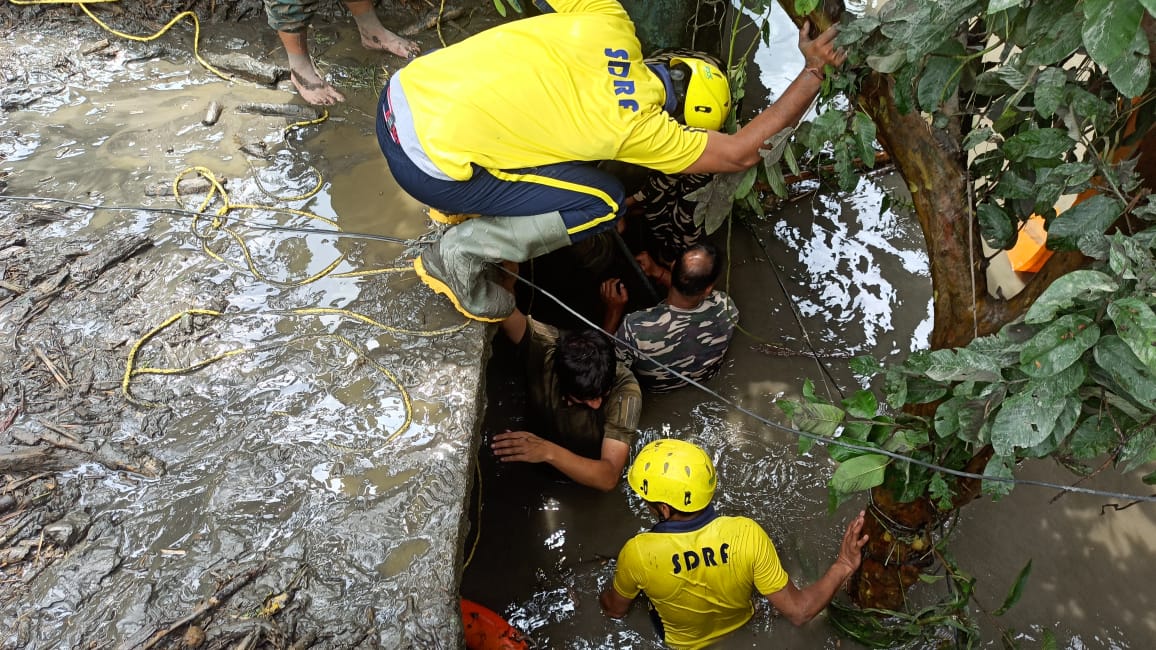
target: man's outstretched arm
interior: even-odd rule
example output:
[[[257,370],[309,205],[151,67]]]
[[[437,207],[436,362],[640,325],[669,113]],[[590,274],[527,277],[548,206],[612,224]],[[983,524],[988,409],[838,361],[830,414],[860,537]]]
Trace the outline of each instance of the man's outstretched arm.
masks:
[[[861,563],[861,550],[867,541],[869,536],[861,535],[865,514],[861,511],[858,515],[847,527],[837,559],[822,577],[816,582],[801,590],[790,582],[782,589],[767,596],[771,603],[795,625],[800,626],[808,622],[828,605],[841,585],[857,570]]]
[[[629,454],[629,446],[622,441],[604,438],[601,449],[601,458],[593,459],[578,455],[557,444],[544,439],[528,431],[515,431],[495,435],[491,448],[502,462],[547,462],[577,483],[603,491],[610,491],[617,486]]]

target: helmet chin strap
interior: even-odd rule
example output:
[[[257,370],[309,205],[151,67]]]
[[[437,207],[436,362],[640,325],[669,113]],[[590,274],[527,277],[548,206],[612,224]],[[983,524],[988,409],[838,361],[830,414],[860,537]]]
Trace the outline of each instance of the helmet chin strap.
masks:
[[[657,76],[662,80],[665,90],[665,102],[662,109],[674,118],[678,104],[678,101],[669,71],[666,65],[658,63],[647,63],[647,67]]]

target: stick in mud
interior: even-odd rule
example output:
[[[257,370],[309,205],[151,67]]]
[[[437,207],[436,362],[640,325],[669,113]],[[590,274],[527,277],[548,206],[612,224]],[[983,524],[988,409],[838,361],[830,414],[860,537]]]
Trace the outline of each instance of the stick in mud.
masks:
[[[121,646],[120,650],[149,650],[155,646],[169,635],[196,621],[217,608],[242,588],[266,570],[263,563],[238,576],[234,576],[228,581],[212,596],[200,604],[190,613],[167,627],[152,634],[143,645],[138,641],[131,641]]]

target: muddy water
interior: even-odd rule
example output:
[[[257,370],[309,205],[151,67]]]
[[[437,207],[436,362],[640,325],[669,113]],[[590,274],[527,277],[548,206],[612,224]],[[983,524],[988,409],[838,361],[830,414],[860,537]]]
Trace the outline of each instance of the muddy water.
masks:
[[[240,636],[266,596],[292,590],[297,598],[276,621],[300,635],[318,634],[323,647],[453,647],[459,640],[456,564],[470,471],[486,338],[422,288],[411,272],[350,278],[338,274],[406,265],[404,245],[338,235],[323,220],[268,210],[235,211],[228,218],[317,229],[313,234],[261,231],[230,220],[249,253],[221,231],[203,245],[187,216],[61,207],[62,218],[28,233],[30,248],[45,250],[144,233],[156,246],[108,271],[89,291],[57,302],[14,337],[18,323],[0,314],[0,329],[17,355],[52,344],[65,368],[77,357],[96,355],[105,363],[94,379],[105,397],[94,404],[113,442],[142,449],[167,465],[164,477],[147,478],[88,463],[60,478],[81,490],[78,504],[92,523],[70,554],[35,572],[20,606],[0,616],[3,647],[82,647],[93,641],[139,640],[187,613],[231,576],[259,567],[253,588],[232,598],[209,634]],[[74,40],[30,33],[4,45],[7,77],[52,86],[53,93],[0,116],[0,149],[9,195],[52,197],[108,206],[199,207],[204,191],[176,201],[164,190],[187,168],[203,165],[225,184],[231,202],[307,210],[345,230],[411,240],[427,230],[425,217],[391,180],[373,134],[373,109],[386,56],[362,51],[351,25],[317,26],[318,54],[350,98],[323,125],[285,133],[287,119],[236,113],[238,103],[300,103],[291,91],[217,79],[191,60],[188,33],[142,45],[118,41],[95,55],[75,54],[104,36],[83,18],[65,29]],[[117,393],[129,347],[168,317],[185,309],[221,310],[225,317],[186,319],[142,347],[138,365],[180,368],[231,350],[247,350],[187,375],[141,375],[132,381],[134,396],[160,404],[155,408],[132,408]],[[203,48],[271,58],[283,56],[263,23],[206,28]],[[200,123],[211,100],[225,105],[217,125]],[[36,431],[38,419],[21,415],[13,429]],[[311,314],[292,311],[315,307],[350,310],[344,314]],[[52,412],[39,420],[74,422],[74,413]],[[281,200],[313,189],[321,178],[320,190],[310,199]],[[17,391],[6,391],[5,414],[16,406]],[[4,219],[17,211],[5,203]]]
[[[479,453],[478,501],[452,504],[444,496],[462,491],[473,449],[445,432],[472,426],[468,385],[450,393],[482,351],[463,340],[431,347],[425,339],[356,328],[336,317],[301,319],[268,316],[267,311],[308,305],[373,309],[375,319],[432,330],[454,320],[407,276],[374,281],[327,278],[300,288],[283,288],[208,259],[184,220],[141,213],[99,212],[50,227],[57,237],[146,231],[164,255],[139,267],[148,284],[105,333],[97,336],[81,305],[61,323],[76,341],[118,350],[179,309],[209,305],[247,312],[194,347],[172,346],[168,361],[178,366],[237,345],[278,342],[283,346],[222,363],[188,379],[143,379],[142,395],[166,401],[168,409],[128,413],[117,436],[146,444],[169,465],[167,478],[149,481],[87,465],[68,478],[89,486],[82,503],[96,521],[86,546],[44,575],[12,626],[37,646],[77,645],[88,637],[127,637],[163,617],[188,612],[234,562],[270,561],[261,593],[281,591],[307,565],[308,621],[359,627],[371,616],[401,623],[382,637],[386,647],[447,645],[445,631],[429,628],[451,614],[454,586],[412,577],[441,575],[464,556],[431,554],[435,542],[420,531],[462,538],[467,563],[461,593],[500,611],[546,648],[658,648],[640,606],[622,623],[602,618],[595,602],[623,540],[653,523],[626,489],[598,495],[523,466],[496,466],[489,452]],[[318,170],[326,180],[316,198],[292,205],[338,221],[342,229],[413,238],[427,229],[416,205],[391,183],[372,136],[372,89],[346,86],[351,101],[323,127],[283,140],[284,120],[225,113],[219,126],[209,130],[198,123],[208,101],[290,101],[288,93],[217,81],[186,60],[121,63],[113,58],[55,95],[1,117],[10,191],[121,205],[173,205],[170,199],[148,199],[142,188],[171,180],[189,165],[204,165],[225,178],[234,201],[272,203],[253,178],[277,196],[298,194],[312,187]],[[766,343],[790,350],[901,356],[927,342],[930,289],[919,230],[909,214],[880,210],[882,193],[896,181],[870,178],[851,196],[809,195],[753,232],[737,228],[730,238],[729,288],[742,310],[742,326],[723,373],[709,384],[719,395],[776,421],[775,397],[796,394],[807,377],[832,397],[859,386],[840,361],[768,355]],[[980,578],[979,605],[994,610],[1019,568],[1030,558],[1036,568],[1021,603],[1001,620],[978,614],[989,647],[997,647],[1001,628],[1033,648],[1048,628],[1065,648],[1148,648],[1156,635],[1152,616],[1153,518],[1144,505],[1101,515],[1100,500],[1071,496],[1049,505],[1051,494],[1025,486],[1000,503],[979,503],[966,510],[955,547],[960,562]],[[791,575],[802,584],[819,577],[835,553],[839,533],[858,503],[827,516],[825,483],[833,468],[822,451],[799,455],[792,437],[691,390],[647,399],[636,448],[659,436],[682,436],[708,448],[720,468],[720,510],[753,516],[771,533]],[[250,239],[263,270],[278,281],[307,277],[345,254],[338,271],[392,266],[401,251],[393,244],[320,235],[305,238],[262,235]],[[824,619],[797,630],[761,603],[754,620],[723,647],[833,648],[841,645]],[[412,390],[413,424],[382,452],[343,452],[342,447],[376,445],[406,421],[397,390],[333,339],[309,342],[300,333],[350,332]],[[484,436],[511,427],[518,411],[499,357]],[[379,62],[356,49],[348,31],[335,30],[336,43],[327,55],[350,80]],[[230,36],[266,53],[275,49],[258,24]],[[238,146],[265,142],[273,157],[248,164]],[[455,528],[464,507],[482,514],[466,532]],[[1040,463],[1028,475],[1055,481],[1066,478]],[[1139,481],[1115,483],[1105,476],[1093,484],[1130,491]],[[83,604],[114,592],[117,608]],[[442,469],[425,474],[431,456]],[[423,354],[445,355],[435,367]],[[119,368],[104,377],[114,388]]]

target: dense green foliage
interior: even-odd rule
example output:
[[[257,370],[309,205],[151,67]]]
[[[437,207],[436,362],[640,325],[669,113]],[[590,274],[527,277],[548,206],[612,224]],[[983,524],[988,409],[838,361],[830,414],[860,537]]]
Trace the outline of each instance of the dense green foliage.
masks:
[[[882,374],[885,409],[870,391],[861,391],[837,406],[804,391],[804,400],[781,404],[802,430],[959,469],[988,445],[995,451],[983,474],[1008,479],[1021,458],[1053,457],[1080,474],[1093,471],[1087,463],[1106,454],[1125,473],[1156,460],[1156,229],[1144,225],[1156,220],[1156,205],[1131,161],[1115,155],[1130,133],[1145,133],[1156,117],[1148,41],[1140,21],[1156,7],[1156,0],[969,1],[891,0],[880,14],[843,22],[839,40],[850,52],[847,70],[827,81],[824,97],[855,96],[866,74],[890,74],[899,110],[921,112],[944,144],[943,155],[959,157],[975,182],[972,203],[981,235],[996,249],[1013,246],[1022,223],[1035,213],[1044,216],[1053,250],[1079,250],[1096,264],[1058,279],[1022,318],[962,348],[918,352],[901,365],[885,369],[869,358],[858,360],[856,369],[866,375]],[[767,164],[735,179],[719,181],[734,200],[758,210],[756,174],[777,194],[784,195],[783,171],[828,164],[843,190],[857,183],[856,157],[868,166],[874,150],[875,127],[865,113],[828,102],[815,120],[768,144]],[[904,501],[929,494],[945,509],[951,509],[952,483],[940,473],[883,455],[831,446],[831,455],[840,464],[830,484],[835,501],[854,492],[885,484]],[[937,403],[933,419],[904,414],[904,406]],[[1084,193],[1090,197],[1058,215],[1055,206],[1062,196]],[[984,480],[984,490],[995,497],[1008,493],[1012,483]],[[701,211],[709,226],[720,220],[710,214],[724,203],[717,199]],[[1148,473],[1144,482],[1156,483],[1156,473]]]

